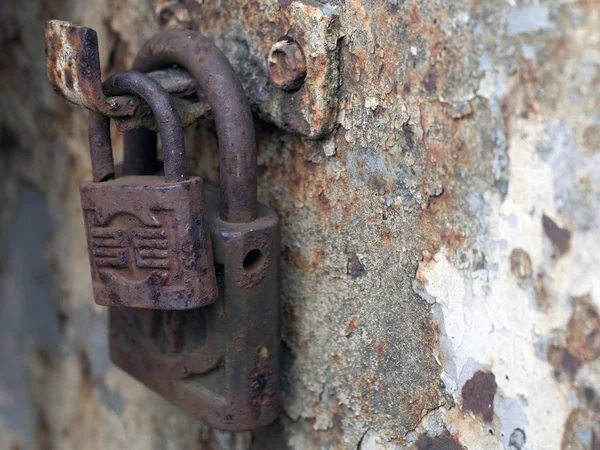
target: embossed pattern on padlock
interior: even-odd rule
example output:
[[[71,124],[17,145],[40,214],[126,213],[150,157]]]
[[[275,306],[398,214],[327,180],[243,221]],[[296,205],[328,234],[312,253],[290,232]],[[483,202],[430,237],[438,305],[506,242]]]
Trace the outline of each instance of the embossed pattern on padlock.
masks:
[[[110,308],[110,357],[115,364],[193,416],[215,428],[234,431],[248,430],[271,423],[279,414],[281,403],[281,386],[278,273],[279,259],[279,219],[269,207],[257,203],[256,172],[256,145],[252,115],[239,79],[222,53],[204,37],[192,31],[169,30],[158,34],[145,44],[136,57],[133,68],[145,72],[177,64],[187,69],[195,76],[211,106],[217,130],[220,155],[220,190],[206,188],[206,204],[220,295],[215,303],[206,307],[182,312],[136,310],[128,308]],[[148,145],[154,134],[144,129],[126,135],[125,164],[145,172],[156,166],[153,151]]]
[[[106,95],[135,94],[148,102],[159,125],[164,157],[165,176],[130,176],[114,178],[114,168],[110,138],[109,118],[95,112],[90,112],[89,137],[94,182],[81,185],[81,198],[89,250],[94,296],[96,303],[106,306],[176,310],[185,310],[208,305],[215,301],[218,291],[214,270],[213,253],[205,206],[204,188],[202,178],[188,176],[187,172],[182,129],[169,94],[155,81],[139,72],[123,72],[110,77],[102,84]]]

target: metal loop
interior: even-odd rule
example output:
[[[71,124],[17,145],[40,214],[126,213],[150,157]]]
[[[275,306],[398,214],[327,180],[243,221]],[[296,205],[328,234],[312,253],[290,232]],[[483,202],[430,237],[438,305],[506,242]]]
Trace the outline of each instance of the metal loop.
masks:
[[[142,72],[146,72],[171,66],[175,64],[184,67],[195,76],[211,107],[218,135],[220,156],[220,218],[229,222],[249,222],[255,220],[257,199],[256,156],[256,143],[253,119],[245,93],[237,76],[227,59],[218,48],[206,38],[196,32],[180,30],[168,30],[158,34],[145,43],[135,58],[132,68]],[[137,130],[127,135],[125,143],[125,165],[129,166],[137,160],[142,159],[148,160],[148,149],[142,142],[150,142],[149,130]]]
[[[165,170],[165,180],[170,182],[186,180],[187,176],[187,165],[185,155],[183,131],[181,125],[180,119],[170,96],[158,82],[142,73],[134,71],[128,71],[115,74],[105,80],[102,86],[106,96],[133,94],[145,100],[150,107],[156,119],[162,144]],[[112,153],[109,122],[110,118],[99,113],[91,111],[89,117],[89,142],[92,164],[93,178],[95,182],[104,181],[114,177],[114,163]]]

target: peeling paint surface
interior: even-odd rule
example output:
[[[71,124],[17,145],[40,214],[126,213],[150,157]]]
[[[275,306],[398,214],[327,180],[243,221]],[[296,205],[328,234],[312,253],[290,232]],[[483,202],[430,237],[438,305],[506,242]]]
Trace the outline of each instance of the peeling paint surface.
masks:
[[[600,445],[600,5],[596,1],[365,0],[244,2],[239,0],[186,1],[192,27],[214,38],[245,76],[260,72],[274,41],[245,43],[244,26],[277,30],[281,23],[292,24],[282,33],[292,37],[311,35],[304,48],[310,77],[337,79],[334,98],[312,92],[319,109],[309,112],[306,99],[296,99],[311,122],[299,123],[305,130],[329,130],[321,139],[306,139],[273,126],[276,107],[257,121],[259,197],[280,215],[282,226],[282,285],[285,406],[281,419],[265,429],[236,434],[219,432],[198,424],[114,367],[108,359],[105,310],[93,304],[78,186],[90,177],[85,114],[54,95],[46,78],[42,48],[44,19],[57,18],[97,29],[103,75],[126,69],[142,42],[157,31],[160,0],[20,2],[8,0],[0,8],[1,57],[0,163],[5,175],[0,181],[0,335],[0,448],[14,450],[45,449],[382,449],[596,450]],[[195,172],[217,182],[218,156],[214,127],[206,120],[187,130],[188,159]],[[278,105],[266,78],[246,82],[267,105]],[[323,43],[339,60],[327,73],[318,70],[323,50],[309,43]]]

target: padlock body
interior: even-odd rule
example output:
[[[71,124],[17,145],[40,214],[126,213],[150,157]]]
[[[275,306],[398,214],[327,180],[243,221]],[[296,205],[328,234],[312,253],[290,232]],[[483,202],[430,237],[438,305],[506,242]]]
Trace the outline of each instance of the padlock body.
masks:
[[[106,306],[178,310],[192,309],[213,303],[218,295],[213,259],[211,238],[208,226],[203,184],[201,177],[192,177],[180,182],[166,182],[162,176],[131,176],[98,183],[93,182],[82,185],[80,190],[89,252],[94,296],[96,303]]]
[[[243,431],[266,425],[276,419],[281,409],[280,334],[278,269],[279,265],[279,223],[276,214],[266,206],[259,204],[256,221],[236,224],[222,221],[219,217],[217,192],[207,189],[206,195],[220,298],[211,306],[181,313],[175,321],[166,311],[147,311],[124,308],[110,308],[110,346],[111,358],[115,364],[194,417],[217,429],[233,431]]]

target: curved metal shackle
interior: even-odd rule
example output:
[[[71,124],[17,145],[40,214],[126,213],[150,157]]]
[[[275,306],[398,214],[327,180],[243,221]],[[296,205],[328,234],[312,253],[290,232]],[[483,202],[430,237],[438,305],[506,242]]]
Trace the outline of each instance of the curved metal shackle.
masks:
[[[156,81],[142,73],[134,71],[127,71],[112,75],[104,81],[102,85],[105,95],[112,96],[131,94],[138,96],[148,103],[157,121],[163,149],[165,173],[165,180],[169,182],[184,181],[187,177],[187,164],[185,156],[184,137],[180,119],[171,97],[165,89]],[[93,181],[98,182],[113,178],[115,172],[110,133],[110,118],[92,110],[89,116],[89,143],[92,163]]]
[[[146,72],[176,65],[182,66],[195,76],[211,108],[217,130],[220,155],[220,218],[229,222],[250,222],[256,219],[257,189],[256,166],[256,143],[253,119],[247,99],[238,77],[227,59],[219,49],[206,38],[198,33],[187,30],[166,30],[156,35],[144,44],[135,58],[132,69],[137,71]],[[152,138],[149,130],[137,130],[126,135],[125,146],[126,158],[143,158],[143,152]]]

